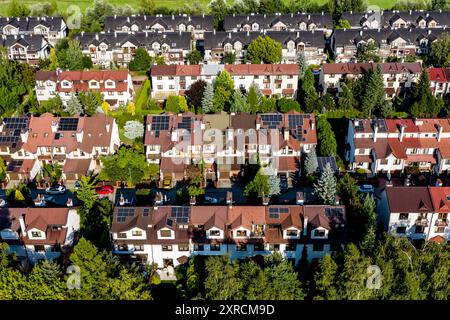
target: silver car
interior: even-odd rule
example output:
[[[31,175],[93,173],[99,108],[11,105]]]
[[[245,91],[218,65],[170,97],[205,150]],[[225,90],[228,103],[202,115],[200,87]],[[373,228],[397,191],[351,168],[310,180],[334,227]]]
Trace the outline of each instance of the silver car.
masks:
[[[64,194],[66,192],[66,188],[64,186],[60,185],[56,186],[46,188],[45,192],[48,194]]]

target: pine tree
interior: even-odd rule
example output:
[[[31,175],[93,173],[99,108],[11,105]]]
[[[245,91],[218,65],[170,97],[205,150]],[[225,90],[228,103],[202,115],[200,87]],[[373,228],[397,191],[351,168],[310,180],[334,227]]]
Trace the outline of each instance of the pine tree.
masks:
[[[261,103],[262,97],[262,95],[257,84],[253,83],[252,83],[247,94],[247,102],[249,106],[250,113],[254,114],[258,112],[259,111],[259,107]]]
[[[316,152],[314,147],[307,155],[305,161],[304,168],[305,166],[305,171],[307,175],[311,175],[315,173],[316,173],[318,166],[318,162]]]
[[[371,73],[370,76],[362,101],[362,110],[366,117],[371,117],[372,113],[376,110],[380,110],[384,104],[385,98],[384,100],[385,93],[383,77],[381,71],[381,66],[378,64],[374,72]]]
[[[129,139],[133,140],[139,137],[143,137],[144,133],[144,125],[138,121],[134,120],[132,121],[127,121],[124,127],[125,133],[124,131],[124,136]]]
[[[297,58],[297,62],[299,69],[299,79],[302,79],[305,74],[307,67],[306,59],[303,51],[302,51],[298,54]]]
[[[314,193],[318,195],[322,199],[325,204],[334,204],[335,202],[336,194],[337,190],[336,179],[334,176],[334,172],[329,163],[327,163],[322,173],[320,178],[316,184],[314,184]]]
[[[268,182],[269,192],[269,196],[276,195],[280,194],[281,190],[280,189],[280,179],[278,175],[276,174],[272,174],[268,175]]]
[[[83,112],[83,107],[77,96],[73,93],[72,94],[70,98],[67,102],[67,104],[64,108],[64,111],[68,113],[68,114],[72,116]]]
[[[233,112],[242,112],[249,113],[250,111],[249,104],[247,103],[246,96],[245,98],[240,90],[236,90],[233,94],[233,104],[232,102],[230,111]]]
[[[210,82],[206,84],[205,88],[201,104],[202,104],[202,109],[204,114],[213,112],[214,110],[214,91],[213,86]]]
[[[425,68],[421,74],[420,78],[416,86],[414,86],[412,94],[413,104],[411,108],[411,113],[414,117],[418,117],[422,116],[431,117],[436,116],[439,111],[436,106],[436,100],[433,95],[430,88],[430,83],[428,73]]]

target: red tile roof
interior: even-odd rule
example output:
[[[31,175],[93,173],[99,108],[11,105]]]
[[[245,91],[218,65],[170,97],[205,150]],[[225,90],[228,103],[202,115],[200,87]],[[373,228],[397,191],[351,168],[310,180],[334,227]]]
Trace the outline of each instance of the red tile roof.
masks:
[[[450,78],[447,78],[447,74],[449,74],[450,76],[450,68],[447,68],[448,71],[447,72],[445,68],[429,68],[428,71],[428,73],[430,81],[435,82],[443,83],[450,82]]]
[[[236,64],[238,65],[232,64],[225,65],[225,70],[231,74],[229,75],[298,75],[298,64]]]
[[[361,74],[366,72],[369,70],[375,70],[377,67],[377,63],[327,63],[322,65],[322,70],[324,74]],[[408,73],[421,73],[422,69],[421,64],[417,62],[418,63],[381,63],[382,74]]]
[[[201,74],[201,65],[156,65],[151,67],[151,76],[200,76]]]

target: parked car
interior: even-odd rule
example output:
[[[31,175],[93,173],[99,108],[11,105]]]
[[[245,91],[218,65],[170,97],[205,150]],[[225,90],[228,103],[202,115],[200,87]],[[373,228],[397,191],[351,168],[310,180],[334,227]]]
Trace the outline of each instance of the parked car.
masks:
[[[166,189],[171,189],[172,187],[172,179],[169,177],[165,178],[164,177],[163,184],[163,188]]]
[[[46,188],[45,192],[48,194],[64,194],[66,192],[66,188],[64,186],[60,185],[55,185],[57,186],[54,186]]]
[[[280,190],[282,193],[287,192],[288,186],[288,181],[286,175],[282,174],[280,174]]]
[[[215,204],[219,202],[220,201],[216,198],[211,197],[207,196],[204,199],[204,203],[213,204]]]
[[[359,186],[358,190],[363,193],[374,193],[375,189],[372,185],[368,184],[364,184],[364,185]]]
[[[100,195],[105,195],[110,194],[114,192],[114,188],[112,186],[108,185],[104,185],[96,188],[96,193]]]

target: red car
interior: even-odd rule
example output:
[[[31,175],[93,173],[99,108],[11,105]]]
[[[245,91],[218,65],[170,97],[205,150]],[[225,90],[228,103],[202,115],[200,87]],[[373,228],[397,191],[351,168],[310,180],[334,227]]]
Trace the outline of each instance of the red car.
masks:
[[[108,185],[104,185],[96,188],[96,193],[100,195],[104,195],[109,194],[114,192],[114,188],[112,186]]]

